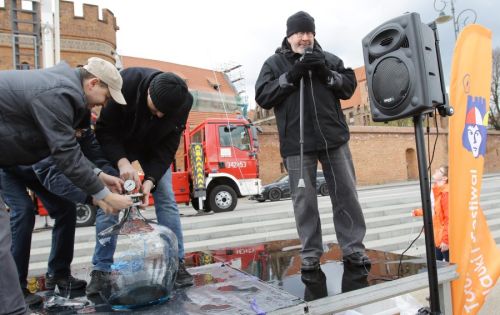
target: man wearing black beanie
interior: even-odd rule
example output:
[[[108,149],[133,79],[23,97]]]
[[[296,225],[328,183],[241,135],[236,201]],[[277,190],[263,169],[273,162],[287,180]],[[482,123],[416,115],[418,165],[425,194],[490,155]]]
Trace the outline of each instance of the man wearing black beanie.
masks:
[[[186,270],[184,264],[184,243],[179,213],[172,186],[172,173],[170,167],[175,156],[193,101],[185,81],[173,73],[159,71],[154,69],[134,67],[125,69],[120,72],[123,79],[122,93],[128,106],[122,106],[111,100],[102,109],[96,124],[96,136],[109,160],[116,165],[123,179],[133,179],[144,195],[143,207],[148,206],[149,196],[153,192],[158,223],[171,229],[178,238],[179,269],[175,283],[176,287],[193,285],[193,278]],[[110,271],[116,244],[116,238],[104,246],[97,241],[93,258],[93,269],[90,282],[86,290],[88,295],[98,294],[105,287]],[[106,215],[98,210],[96,218],[96,234],[119,221],[118,217]],[[130,164],[135,161],[139,162],[144,172],[144,181],[141,183],[136,169]]]
[[[357,197],[355,172],[348,143],[350,135],[340,103],[340,99],[349,99],[353,94],[357,85],[354,70],[345,68],[341,59],[333,54],[324,51],[315,39],[315,27],[314,18],[306,12],[300,11],[289,17],[286,24],[286,35],[280,48],[265,61],[256,84],[256,103],[265,109],[274,109],[280,140],[280,152],[289,174],[293,205],[298,232],[302,246],[301,254],[302,260],[301,269],[306,272],[319,269],[319,260],[323,252],[321,225],[317,201],[316,187],[317,164],[321,163],[324,175],[327,182],[334,214],[333,218],[337,240],[342,250],[344,262],[356,266],[370,266],[370,259],[366,256],[363,241],[366,231],[364,217]],[[304,125],[309,127],[304,129],[303,148],[303,165],[300,160],[300,115],[299,104],[301,79],[304,83]],[[305,187],[298,187],[299,179],[304,180]],[[303,174],[301,178],[301,166],[303,166]]]

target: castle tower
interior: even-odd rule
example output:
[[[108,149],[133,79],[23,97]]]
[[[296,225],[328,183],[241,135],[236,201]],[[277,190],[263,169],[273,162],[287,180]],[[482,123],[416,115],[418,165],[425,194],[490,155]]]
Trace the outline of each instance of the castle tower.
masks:
[[[60,18],[60,51],[61,59],[67,62],[74,67],[85,64],[88,58],[92,56],[96,56],[115,63],[116,41],[116,32],[119,28],[116,23],[116,19],[113,13],[107,9],[102,9],[102,19],[99,18],[98,6],[86,4],[83,5],[83,16],[74,16],[74,2],[60,0],[59,4],[60,10],[59,14]],[[0,70],[15,69],[13,52],[16,50],[13,46],[13,35],[16,31],[13,29],[12,10],[12,2],[16,3],[16,8],[21,9],[21,0],[5,0],[2,7],[2,2],[0,2]],[[35,52],[31,43],[25,39],[19,41],[19,51],[23,52],[19,55],[19,63],[25,65],[29,65],[25,68],[35,68]],[[32,16],[39,18],[39,14],[35,15],[25,10],[19,10],[17,19],[31,19]],[[39,32],[43,32],[43,25],[41,25]],[[41,49],[38,49],[37,54],[41,55]],[[38,66],[43,67],[43,63]]]

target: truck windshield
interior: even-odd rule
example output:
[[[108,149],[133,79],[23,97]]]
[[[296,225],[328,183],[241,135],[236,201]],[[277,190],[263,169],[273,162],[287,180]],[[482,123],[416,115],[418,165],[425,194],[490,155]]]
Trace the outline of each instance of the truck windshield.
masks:
[[[248,130],[245,126],[231,126],[231,128],[227,128],[226,126],[219,126],[220,147],[226,147],[233,146],[241,150],[249,151],[251,147],[250,144],[250,136]]]

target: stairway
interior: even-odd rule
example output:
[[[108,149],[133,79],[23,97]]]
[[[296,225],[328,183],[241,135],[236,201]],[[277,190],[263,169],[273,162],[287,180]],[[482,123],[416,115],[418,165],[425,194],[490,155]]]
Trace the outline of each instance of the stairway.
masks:
[[[274,240],[298,238],[290,199],[281,201],[260,203],[253,201],[241,199],[235,211],[201,216],[194,216],[195,211],[191,207],[181,206],[180,211],[184,215],[181,219],[184,231],[185,252],[247,245]],[[365,187],[358,190],[367,225],[365,244],[367,248],[399,253],[405,250],[422,229],[423,222],[421,217],[414,217],[410,215],[411,210],[420,206],[420,192],[418,181],[398,184]],[[481,195],[481,206],[487,219],[490,230],[497,243],[500,244],[500,174],[493,174],[484,176]],[[89,267],[95,243],[95,227],[77,228],[73,269]],[[50,230],[33,233],[30,270],[30,274],[37,275],[45,272],[50,248],[51,236]],[[321,216],[324,242],[336,242],[332,218],[331,206],[329,197],[318,197]],[[407,255],[425,255],[424,235],[421,235],[409,251]],[[144,216],[154,218],[154,211],[148,209]],[[120,244],[118,251],[126,245]]]

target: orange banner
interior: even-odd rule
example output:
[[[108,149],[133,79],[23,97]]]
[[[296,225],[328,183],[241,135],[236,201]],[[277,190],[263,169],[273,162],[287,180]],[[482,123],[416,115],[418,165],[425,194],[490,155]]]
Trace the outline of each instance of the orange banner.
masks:
[[[486,296],[495,285],[500,273],[500,253],[490,232],[479,202],[486,149],[488,117],[492,68],[492,50],[491,31],[475,23],[464,28],[457,40],[454,52],[451,75],[450,96],[450,103],[454,108],[455,112],[449,121],[449,191],[450,201],[449,226],[450,262],[457,264],[459,279],[452,282],[453,314],[476,314],[483,304]]]

